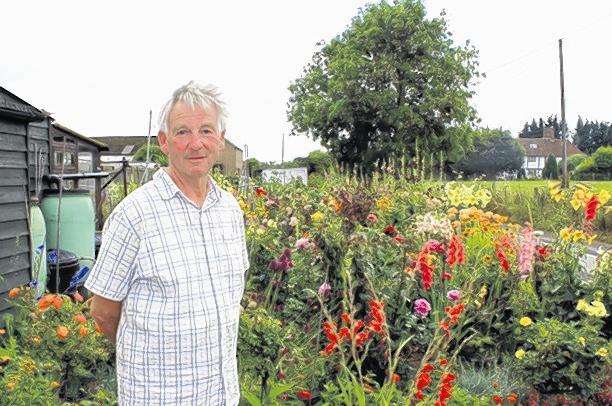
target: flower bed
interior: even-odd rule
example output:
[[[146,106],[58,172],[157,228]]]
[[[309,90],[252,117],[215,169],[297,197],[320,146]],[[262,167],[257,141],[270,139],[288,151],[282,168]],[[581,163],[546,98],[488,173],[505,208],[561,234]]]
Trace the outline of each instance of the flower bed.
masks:
[[[247,276],[238,347],[243,404],[294,404],[385,405],[408,404],[441,405],[534,404],[605,404],[611,400],[605,379],[610,370],[610,253],[602,253],[589,280],[583,280],[579,259],[594,236],[593,224],[606,208],[608,196],[576,185],[566,193],[553,185],[546,199],[573,213],[553,244],[542,244],[528,224],[511,224],[505,216],[491,212],[491,194],[477,184],[414,184],[388,176],[376,176],[368,186],[348,176],[335,174],[325,179],[312,177],[309,185],[262,184],[247,193],[239,193],[222,177],[218,182],[235,193],[245,214],[251,266]],[[46,405],[67,401],[85,404],[113,403],[112,350],[89,319],[86,305],[66,297],[46,296],[36,302],[26,286],[11,294],[20,308],[0,339],[0,383],[7,392],[0,404],[30,404],[33,398]]]

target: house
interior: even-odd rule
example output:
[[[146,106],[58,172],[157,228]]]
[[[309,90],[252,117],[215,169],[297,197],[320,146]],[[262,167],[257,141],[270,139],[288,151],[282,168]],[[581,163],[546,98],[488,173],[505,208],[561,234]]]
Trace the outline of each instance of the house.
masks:
[[[107,147],[103,144],[85,137],[57,123],[49,114],[33,106],[0,86],[0,314],[10,308],[4,299],[11,288],[28,283],[32,278],[32,254],[28,219],[31,202],[35,198],[41,200],[42,190],[51,186],[43,175],[58,174],[63,170],[64,175],[75,174],[86,169],[79,166],[77,155],[84,153],[90,154],[93,164],[98,162],[100,151]],[[79,187],[78,180],[64,180],[64,187]],[[100,180],[96,179],[95,191],[99,191]]]
[[[544,167],[547,157],[552,154],[556,158],[558,163],[563,157],[563,140],[555,138],[553,127],[544,128],[542,138],[520,138],[516,139],[525,151],[525,156],[523,166],[525,173],[528,178],[538,178],[542,176],[542,171]],[[579,154],[583,154],[575,145],[567,140],[567,157]]]
[[[96,137],[95,139],[100,141],[107,145],[109,150],[101,154],[101,162],[103,169],[108,170],[118,169],[121,165],[121,161],[125,158],[127,161],[131,161],[133,156],[140,147],[147,143],[147,136],[112,136],[108,137]],[[242,149],[237,146],[226,138],[226,143],[225,148],[219,157],[214,166],[219,168],[224,175],[233,175],[242,172],[244,162]],[[157,136],[151,136],[151,144],[157,144]]]

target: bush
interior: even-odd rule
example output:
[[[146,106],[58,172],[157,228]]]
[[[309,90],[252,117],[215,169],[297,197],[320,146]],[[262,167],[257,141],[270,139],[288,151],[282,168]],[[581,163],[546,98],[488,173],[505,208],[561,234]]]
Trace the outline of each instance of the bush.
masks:
[[[556,158],[551,154],[547,157],[542,173],[542,178],[547,179],[558,179],[558,173],[559,171]]]
[[[596,354],[599,349],[606,347],[606,340],[599,336],[600,323],[582,322],[564,322],[554,319],[545,319],[527,326],[517,326],[517,336],[523,342],[515,354],[520,366],[518,373],[526,379],[540,392],[544,394],[574,394],[586,399],[599,391],[605,378],[606,360],[601,356]]]
[[[577,179],[586,180],[608,180],[612,178],[612,146],[598,148],[593,155],[587,158],[581,163],[577,167],[575,171],[576,177]]]
[[[601,172],[610,172],[612,169],[612,146],[605,147],[599,147],[596,151],[592,156],[594,163],[596,169]]]
[[[588,156],[583,154],[575,154],[577,155],[573,155],[568,158],[568,170],[570,173],[574,171],[582,162],[588,158]]]

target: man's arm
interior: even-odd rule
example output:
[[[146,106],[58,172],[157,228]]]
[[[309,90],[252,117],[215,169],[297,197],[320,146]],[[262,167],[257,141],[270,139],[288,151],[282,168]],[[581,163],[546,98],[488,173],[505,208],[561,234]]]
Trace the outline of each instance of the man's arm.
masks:
[[[107,299],[98,295],[94,295],[91,304],[91,315],[99,326],[105,336],[115,345],[116,335],[121,313],[122,302],[115,301]]]

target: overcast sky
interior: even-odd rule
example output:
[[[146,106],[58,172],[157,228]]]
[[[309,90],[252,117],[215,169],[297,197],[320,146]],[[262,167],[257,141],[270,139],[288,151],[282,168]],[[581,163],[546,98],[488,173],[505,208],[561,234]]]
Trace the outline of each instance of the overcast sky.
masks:
[[[287,86],[298,77],[316,49],[316,41],[330,39],[344,30],[350,20],[367,1],[323,0],[271,2],[202,1],[155,4],[151,2],[107,1],[97,3],[78,1],[3,2],[0,11],[0,84],[35,106],[51,112],[57,121],[87,136],[127,136],[147,134],[149,108],[153,111],[156,132],[158,110],[174,89],[192,79],[215,84],[221,89],[228,104],[230,113],[227,137],[239,146],[248,145],[249,155],[264,161],[281,161],[281,134],[290,132],[291,126],[286,120]],[[574,127],[578,115],[594,120],[612,121],[612,60],[611,43],[612,3],[608,0],[530,0],[499,1],[483,0],[426,0],[429,16],[437,16],[444,8],[456,42],[461,43],[468,39],[479,49],[481,68],[488,76],[478,84],[473,102],[482,120],[482,125],[507,129],[516,135],[527,119],[560,113],[559,90],[558,38],[563,35],[566,78],[566,110],[570,129]],[[286,137],[285,160],[304,155],[320,146],[304,137]]]

